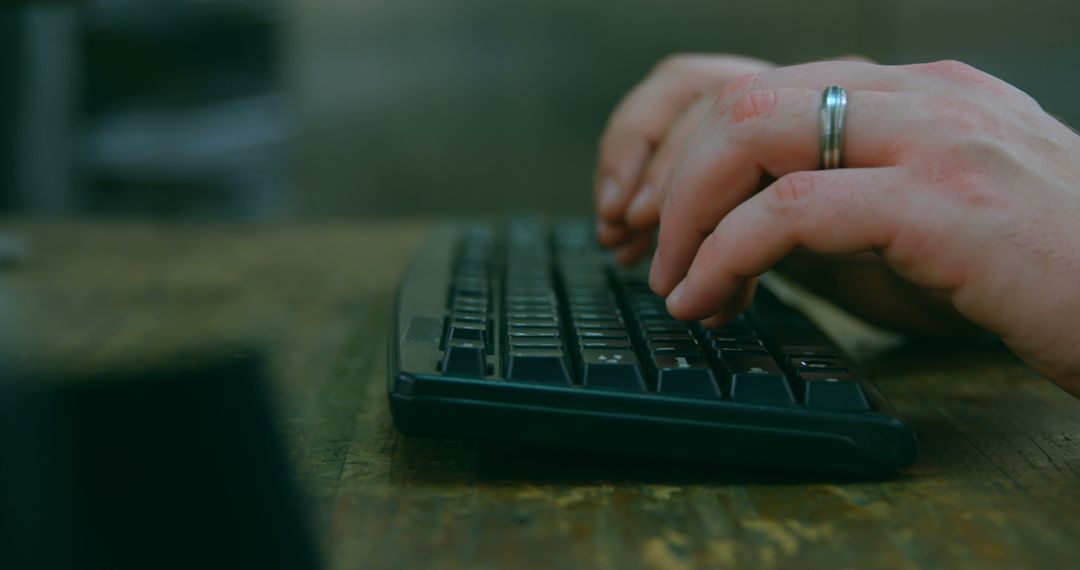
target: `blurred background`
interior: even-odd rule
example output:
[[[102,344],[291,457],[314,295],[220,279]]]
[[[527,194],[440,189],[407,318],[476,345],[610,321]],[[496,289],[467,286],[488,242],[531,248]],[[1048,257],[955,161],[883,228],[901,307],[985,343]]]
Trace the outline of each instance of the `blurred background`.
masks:
[[[1080,4],[1072,0],[980,1],[884,0],[760,0],[755,2],[622,0],[518,2],[499,0],[37,0],[20,0],[0,7],[0,207],[3,214],[137,216],[191,219],[258,220],[486,213],[531,209],[565,212],[587,210],[596,140],[612,106],[664,54],[687,51],[745,53],[787,64],[856,52],[889,64],[957,58],[998,75],[1032,94],[1049,110],[1075,126],[1080,124],[1080,43],[1074,40]]]

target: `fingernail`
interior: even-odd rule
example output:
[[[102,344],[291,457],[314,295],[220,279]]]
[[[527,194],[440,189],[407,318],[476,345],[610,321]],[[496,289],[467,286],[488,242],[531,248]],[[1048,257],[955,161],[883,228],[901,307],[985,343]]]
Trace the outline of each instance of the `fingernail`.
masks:
[[[628,217],[637,214],[639,210],[643,210],[651,200],[654,190],[651,184],[647,183],[642,186],[642,187],[631,203],[628,209]]]
[[[685,279],[675,287],[666,299],[666,307],[669,312],[678,305],[682,296],[685,285]]]
[[[613,208],[619,200],[621,193],[621,189],[615,180],[611,177],[606,177],[601,188],[600,199],[600,209],[607,210]]]

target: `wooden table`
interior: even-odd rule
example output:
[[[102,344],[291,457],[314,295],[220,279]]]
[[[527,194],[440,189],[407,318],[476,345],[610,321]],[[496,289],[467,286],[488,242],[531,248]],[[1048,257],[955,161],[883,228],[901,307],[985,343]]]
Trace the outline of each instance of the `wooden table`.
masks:
[[[289,448],[331,568],[565,568],[830,567],[1059,568],[1080,556],[1080,403],[1041,379],[1000,348],[937,347],[883,342],[809,300],[807,307],[859,357],[922,440],[919,462],[891,479],[852,481],[608,460],[572,454],[554,455],[455,441],[416,440],[399,436],[390,422],[384,393],[386,339],[394,288],[409,256],[430,225],[419,222],[260,226],[210,226],[88,221],[40,222],[6,220],[0,230],[26,236],[31,251],[20,266],[0,272],[0,301],[19,315],[4,325],[21,359],[57,374],[164,354],[189,345],[241,340],[262,343],[271,354]]]

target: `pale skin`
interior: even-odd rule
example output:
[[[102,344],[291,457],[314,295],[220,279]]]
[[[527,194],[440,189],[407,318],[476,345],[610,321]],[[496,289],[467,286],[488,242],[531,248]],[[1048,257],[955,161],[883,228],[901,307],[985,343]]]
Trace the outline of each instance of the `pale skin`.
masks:
[[[865,61],[835,60],[778,68],[764,61],[734,56],[674,56],[661,63],[619,104],[601,140],[595,191],[598,239],[627,264],[642,258],[659,236],[648,282],[676,318],[722,323],[746,309],[757,277],[777,265],[871,321],[902,330],[953,337],[981,329],[994,333],[1041,374],[1075,396],[1080,396],[1080,137],[1016,87],[960,62],[950,61],[887,67]],[[848,98],[844,169],[819,170],[818,132],[821,91],[830,84],[846,87]]]

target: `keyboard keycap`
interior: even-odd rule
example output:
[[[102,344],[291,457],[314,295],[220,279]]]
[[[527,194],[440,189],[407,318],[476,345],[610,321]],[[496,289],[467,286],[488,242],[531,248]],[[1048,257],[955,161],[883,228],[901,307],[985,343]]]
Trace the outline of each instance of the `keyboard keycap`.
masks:
[[[508,327],[516,329],[556,328],[559,324],[553,319],[528,318],[508,319]]]
[[[647,333],[644,335],[647,342],[677,342],[696,343],[696,341],[692,335],[688,333],[683,334],[673,333]]]
[[[848,370],[839,359],[825,355],[812,355],[806,356],[789,357],[789,360],[797,373],[801,371],[816,372],[839,373],[847,374]]]
[[[645,334],[690,334],[689,328],[684,323],[677,323],[675,324],[646,324],[641,327]]]
[[[784,374],[778,365],[768,353],[748,352],[737,349],[725,349],[716,352],[720,359],[732,373],[765,373]]]
[[[508,341],[508,345],[512,348],[560,348],[563,346],[561,340],[557,338],[546,338],[536,339],[511,337]]]
[[[624,329],[578,329],[577,334],[578,338],[583,342],[593,340],[627,340],[627,335]]]
[[[872,409],[860,385],[845,374],[805,372],[798,375],[805,388],[805,404],[807,408],[835,410],[862,411]]]
[[[559,332],[557,328],[537,329],[529,328],[531,329],[509,329],[507,334],[511,338],[529,338],[533,339],[546,338],[559,338]]]
[[[720,397],[720,392],[713,373],[708,363],[701,354],[689,354],[685,355],[657,355],[654,359],[654,363],[657,370],[657,392],[669,395],[679,395],[705,397]]]
[[[508,355],[507,378],[511,380],[545,382],[559,384],[571,384],[571,378],[564,353],[561,349],[512,349]]]
[[[620,329],[624,326],[621,320],[606,320],[604,321],[585,321],[575,322],[576,328],[584,330],[587,329]]]
[[[790,405],[795,403],[795,399],[787,380],[783,375],[771,373],[737,373],[732,375],[732,399],[737,401],[769,404]]]
[[[486,341],[486,324],[464,321],[452,321],[450,324],[447,337],[449,341],[470,341],[482,344]]]
[[[614,311],[612,312],[600,312],[596,313],[592,312],[586,313],[574,313],[573,318],[575,322],[592,321],[605,321],[616,320],[620,317],[618,311]]]
[[[485,376],[487,371],[486,350],[483,343],[468,341],[454,340],[448,342],[441,365],[441,370],[444,374],[479,377]]]
[[[601,339],[597,340],[579,339],[579,346],[583,349],[613,350],[617,351],[632,350],[632,345],[628,339],[619,340],[611,339]]]
[[[581,351],[582,371],[583,384],[587,387],[596,388],[611,388],[624,390],[645,391],[645,382],[644,375],[634,351],[618,351],[587,349]]]
[[[693,342],[653,341],[647,342],[647,348],[656,355],[676,353],[683,354],[681,353],[701,354],[697,344]]]

